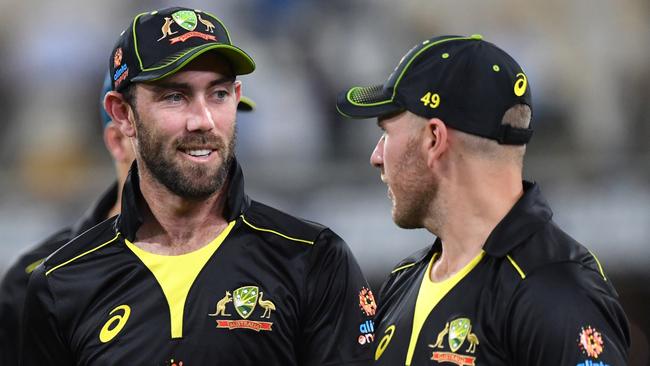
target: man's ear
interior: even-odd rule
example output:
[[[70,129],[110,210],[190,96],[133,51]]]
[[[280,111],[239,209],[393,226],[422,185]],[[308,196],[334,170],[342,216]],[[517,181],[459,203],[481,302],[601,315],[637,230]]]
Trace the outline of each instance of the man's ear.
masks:
[[[234,90],[236,98],[236,104],[238,104],[241,98],[242,92],[242,83],[240,80],[236,80],[234,83]]]
[[[133,120],[129,117],[132,115],[131,106],[126,101],[121,93],[114,91],[110,91],[105,95],[104,102],[104,108],[112,120],[124,135],[128,137],[135,137],[135,128]]]
[[[427,152],[427,166],[432,167],[447,150],[449,146],[448,135],[448,130],[444,122],[437,118],[428,119],[425,129],[425,140]]]
[[[133,159],[133,147],[128,138],[122,133],[117,124],[110,122],[104,129],[103,134],[104,142],[107,149],[115,161],[119,163],[130,163]]]

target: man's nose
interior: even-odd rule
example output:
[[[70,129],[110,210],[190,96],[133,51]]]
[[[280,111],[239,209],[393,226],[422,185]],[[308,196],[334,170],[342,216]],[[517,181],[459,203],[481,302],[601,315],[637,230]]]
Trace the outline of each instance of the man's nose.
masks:
[[[371,155],[370,160],[370,164],[375,167],[379,168],[384,165],[383,164],[383,152],[384,140],[384,136],[382,136],[379,140],[374,149]]]
[[[216,127],[215,125],[212,114],[204,98],[197,98],[192,102],[190,110],[190,114],[187,121],[187,127],[188,131],[208,131]]]

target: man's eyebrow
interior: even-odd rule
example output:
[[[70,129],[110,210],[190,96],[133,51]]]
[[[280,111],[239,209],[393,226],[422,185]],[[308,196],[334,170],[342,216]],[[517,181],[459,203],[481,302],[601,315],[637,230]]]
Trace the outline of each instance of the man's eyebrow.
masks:
[[[176,82],[170,81],[160,81],[156,83],[149,84],[154,91],[159,92],[165,90],[174,90],[189,91],[191,88],[189,84],[185,83]],[[216,79],[212,81],[208,84],[208,87],[212,87],[216,85],[231,83],[235,82],[235,77],[229,76]]]
[[[234,83],[236,79],[235,78],[234,76],[230,76],[226,77],[221,77],[223,78],[216,79],[209,83],[209,87],[212,87],[216,85],[225,84],[229,84]]]

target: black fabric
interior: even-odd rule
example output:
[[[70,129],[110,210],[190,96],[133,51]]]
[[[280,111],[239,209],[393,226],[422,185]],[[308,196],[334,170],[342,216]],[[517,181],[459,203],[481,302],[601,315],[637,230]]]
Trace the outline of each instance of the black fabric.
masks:
[[[156,279],[151,272],[126,245],[127,237],[133,240],[141,221],[141,211],[146,204],[138,188],[137,167],[133,166],[123,190],[122,212],[118,217],[104,222],[85,232],[46,260],[29,285],[26,304],[25,328],[32,330],[24,335],[23,365],[166,365],[269,365],[366,365],[370,363],[372,346],[362,329],[371,328],[375,308],[361,307],[360,295],[369,288],[357,263],[344,241],[329,229],[319,224],[297,218],[255,201],[249,200],[244,191],[241,167],[233,160],[225,216],[235,221],[233,228],[193,282],[185,302],[182,338],[171,338],[170,312],[168,303]],[[273,310],[267,314],[261,298],[245,319],[235,309],[236,292],[248,286],[255,286],[265,301],[273,302]],[[100,330],[113,319],[125,319],[125,312],[110,313],[125,305],[129,307],[130,314],[114,337],[104,343],[99,337]],[[219,313],[217,304],[230,295],[233,299]]]
[[[0,283],[0,365],[7,366],[13,366],[18,365],[19,349],[19,341],[25,328],[22,323],[23,305],[29,277],[38,264],[66,243],[78,235],[106,219],[109,212],[115,204],[117,197],[117,183],[113,183],[97,202],[91,206],[85,214],[71,227],[65,228],[47,238],[23,254],[12,264]]]
[[[416,340],[411,366],[428,365],[578,365],[626,365],[630,343],[628,323],[615,290],[590,252],[557,227],[551,219],[552,213],[536,184],[524,182],[525,194],[493,231],[484,245],[485,254],[479,263],[446,294],[428,315]],[[428,274],[427,269],[433,255],[443,250],[439,239],[430,248],[426,248],[398,264],[382,287],[379,296],[379,311],[376,318],[376,344],[384,349],[376,365],[404,365],[413,327],[413,317],[421,283]],[[469,327],[469,332],[455,343],[450,340],[451,329],[459,323]]]
[[[343,115],[353,118],[364,118],[377,117],[405,109],[424,118],[439,118],[455,129],[494,140],[500,143],[518,145],[527,143],[532,136],[532,129],[523,129],[511,127],[506,129],[502,128],[502,120],[505,113],[509,108],[518,104],[524,104],[532,107],[532,99],[527,77],[522,69],[512,57],[493,44],[485,41],[478,35],[468,37],[456,36],[447,36],[435,37],[413,47],[403,58],[384,84],[384,95],[389,96],[389,102],[378,105],[368,102],[359,102],[350,98],[349,91],[358,87],[340,93],[337,99],[337,108]]]

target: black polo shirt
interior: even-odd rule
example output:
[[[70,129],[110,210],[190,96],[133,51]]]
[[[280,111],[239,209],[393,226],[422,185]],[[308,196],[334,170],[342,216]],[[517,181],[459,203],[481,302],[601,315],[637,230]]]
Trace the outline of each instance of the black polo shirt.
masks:
[[[76,223],[53,234],[20,256],[11,266],[0,283],[0,365],[7,366],[14,366],[19,364],[19,341],[23,330],[22,319],[24,299],[30,274],[44,259],[73,238],[104,220],[114,205],[117,199],[117,183],[114,183],[88,210]]]
[[[416,253],[398,264],[384,284],[380,293],[375,357],[377,365],[559,365],[582,366],[625,365],[630,342],[628,324],[617,295],[596,257],[588,250],[566,234],[551,220],[552,214],[537,185],[524,182],[524,195],[490,234],[480,255],[457,275],[440,283],[430,282],[429,271],[433,258],[439,257],[442,249],[440,239],[431,247]]]
[[[371,327],[376,306],[357,263],[344,241],[329,229],[318,224],[299,219],[252,200],[245,196],[241,169],[235,160],[229,172],[230,181],[225,213],[229,226],[213,242],[194,252],[179,256],[161,256],[143,252],[133,245],[145,203],[140,193],[136,167],[132,169],[123,191],[122,213],[116,218],[107,220],[72,241],[46,260],[31,276],[26,302],[23,365],[165,365],[169,366],[224,365],[365,365],[371,361],[371,335],[364,331]]]

